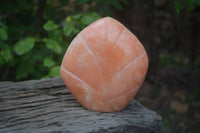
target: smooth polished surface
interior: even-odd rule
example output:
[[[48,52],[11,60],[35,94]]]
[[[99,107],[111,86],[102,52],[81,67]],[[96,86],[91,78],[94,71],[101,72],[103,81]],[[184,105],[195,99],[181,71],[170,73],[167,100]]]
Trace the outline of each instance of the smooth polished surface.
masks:
[[[128,29],[115,19],[109,17],[105,17],[93,23],[80,32],[74,39],[67,50],[63,59],[61,66],[61,71],[60,71],[62,79],[73,95],[81,105],[90,110],[102,112],[112,112],[121,111],[125,107],[126,107],[131,100],[136,94],[144,80],[147,71],[148,65],[148,58],[145,50],[143,46],[136,36],[131,33]]]

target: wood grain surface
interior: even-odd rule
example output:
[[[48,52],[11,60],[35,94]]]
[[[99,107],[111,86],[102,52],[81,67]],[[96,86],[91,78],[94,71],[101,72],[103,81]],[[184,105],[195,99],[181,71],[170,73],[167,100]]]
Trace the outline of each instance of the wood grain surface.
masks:
[[[44,133],[48,132],[55,133],[157,133],[161,132],[162,118],[156,113],[148,109],[143,106],[138,102],[134,100],[126,107],[123,111],[114,113],[107,113],[93,112],[85,109],[78,103],[65,86],[61,78],[51,78],[49,79],[38,80],[34,80],[19,82],[0,82],[0,133],[5,133],[9,132],[18,133]]]

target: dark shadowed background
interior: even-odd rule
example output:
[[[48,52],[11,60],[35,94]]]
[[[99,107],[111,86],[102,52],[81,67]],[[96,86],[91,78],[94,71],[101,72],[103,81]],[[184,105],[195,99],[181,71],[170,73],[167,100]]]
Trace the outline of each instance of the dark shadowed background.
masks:
[[[101,17],[110,16],[117,19],[135,34],[143,44],[149,56],[149,68],[145,82],[135,98],[147,107],[156,111],[163,117],[163,133],[200,133],[198,125],[200,122],[200,34],[200,0],[106,0],[35,0],[31,1],[27,0],[7,0],[5,1],[0,1],[0,81],[16,81],[54,77],[60,76],[59,71],[62,58],[67,48],[74,37],[85,27]]]

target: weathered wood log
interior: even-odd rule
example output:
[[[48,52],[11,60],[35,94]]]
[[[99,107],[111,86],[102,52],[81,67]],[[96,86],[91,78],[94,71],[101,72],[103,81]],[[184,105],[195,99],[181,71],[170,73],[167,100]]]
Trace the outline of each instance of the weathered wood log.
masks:
[[[107,113],[93,112],[85,109],[78,103],[65,86],[61,79],[62,78],[53,78],[51,79],[38,80],[34,80],[19,82],[0,82],[0,133],[11,132],[28,133],[33,132],[40,133],[53,132],[82,133],[87,133],[91,132],[98,133],[119,133],[123,132],[130,133],[159,133],[161,130],[161,122],[162,120],[160,116],[154,112],[146,108],[136,101],[134,99],[123,111],[114,113]]]

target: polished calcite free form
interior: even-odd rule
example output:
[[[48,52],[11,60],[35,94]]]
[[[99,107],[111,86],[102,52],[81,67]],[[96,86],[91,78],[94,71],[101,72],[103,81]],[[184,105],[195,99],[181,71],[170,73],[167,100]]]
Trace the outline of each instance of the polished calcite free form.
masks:
[[[125,108],[138,91],[145,78],[148,66],[148,57],[145,50],[143,46],[136,36],[132,33],[124,26],[116,20],[110,17],[106,17],[96,21],[81,31],[73,40],[67,50],[64,57],[62,62],[60,71],[62,79],[73,95],[82,106],[88,109],[93,111],[106,112],[115,112],[120,111]]]

